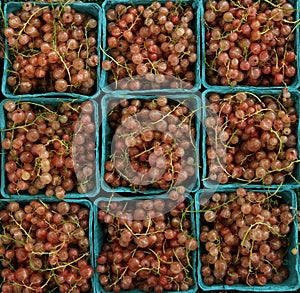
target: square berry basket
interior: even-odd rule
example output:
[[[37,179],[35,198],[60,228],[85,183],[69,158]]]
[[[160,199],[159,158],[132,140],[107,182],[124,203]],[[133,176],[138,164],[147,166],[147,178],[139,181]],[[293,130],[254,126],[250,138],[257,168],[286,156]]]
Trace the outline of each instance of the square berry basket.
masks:
[[[206,71],[208,67],[206,61],[206,52],[207,48],[206,43],[206,36],[207,30],[206,28],[204,15],[206,10],[204,5],[211,0],[200,0],[200,12],[201,32],[201,50],[202,54],[201,67],[201,76],[202,84],[205,88],[209,89],[214,86],[209,81],[209,77]],[[292,79],[291,84],[288,86],[296,90],[300,85],[300,52],[299,39],[300,35],[299,28],[297,22],[292,30],[295,34],[294,45],[294,51],[296,55],[296,60],[293,61],[293,64],[296,68],[296,75]],[[243,85],[229,86],[215,85],[225,91],[235,88],[242,90],[243,88],[250,89],[254,89],[258,88],[262,90],[269,89],[281,89],[284,85],[284,81],[281,86],[273,86],[275,85],[263,86],[259,85],[257,86]],[[294,9],[293,16],[296,23],[299,18],[299,11],[300,5],[299,1],[293,0],[287,0],[292,5]],[[263,2],[268,3],[275,8],[278,2],[277,1],[275,5],[273,1],[260,1]],[[212,76],[213,77],[219,74],[216,70]],[[224,39],[223,35],[220,39]],[[246,60],[248,60],[249,55],[248,55]],[[261,42],[259,40],[255,42]],[[261,32],[262,34],[265,32]],[[288,20],[285,21],[288,22]],[[247,71],[244,72],[247,73]]]
[[[207,129],[205,123],[205,121],[208,115],[209,96],[214,93],[218,94],[222,97],[227,94],[231,94],[233,95],[239,92],[249,94],[249,98],[252,94],[258,97],[268,96],[278,97],[282,91],[278,90],[267,90],[261,91],[257,89],[255,90],[249,90],[238,88],[233,88],[229,90],[223,90],[220,88],[214,87],[205,91],[202,96],[204,105],[206,105],[202,109],[201,123],[202,133],[202,156],[203,160],[202,181],[205,188],[211,188],[215,189],[219,186],[224,189],[231,188],[246,187],[248,186],[252,188],[258,189],[265,188],[265,189],[296,188],[299,186],[300,176],[300,164],[296,162],[296,165],[292,173],[292,176],[286,174],[285,182],[282,184],[277,184],[273,183],[270,185],[264,185],[262,181],[257,182],[253,182],[249,180],[250,182],[239,180],[234,180],[230,178],[228,182],[224,184],[220,184],[217,180],[212,180],[209,178],[210,172],[208,164],[207,151],[208,147],[206,143],[207,135]],[[300,97],[299,92],[294,90],[290,90],[291,96],[295,102],[294,106],[296,110],[297,120],[297,126],[295,126],[295,133],[294,133],[297,137],[297,144],[295,147],[298,152],[298,157],[299,159],[300,143],[300,139],[299,135],[300,131],[299,117],[300,101]],[[224,165],[222,168],[225,168],[225,162]],[[243,132],[246,130],[242,130]]]
[[[270,191],[270,193],[274,194],[279,203],[284,203],[290,205],[292,210],[292,214],[296,216],[291,224],[290,232],[287,234],[289,242],[289,246],[283,261],[283,267],[287,267],[289,270],[289,277],[280,284],[276,284],[269,282],[263,286],[256,285],[250,286],[246,284],[237,283],[230,286],[222,283],[210,285],[205,284],[201,272],[202,265],[201,258],[203,251],[203,245],[200,241],[201,222],[200,209],[201,211],[200,202],[204,203],[211,198],[214,193],[219,193],[219,194],[236,192],[236,188],[225,190],[221,188],[214,189],[216,190],[206,189],[198,191],[195,198],[196,212],[197,235],[199,248],[198,251],[198,266],[197,270],[198,276],[198,280],[200,287],[203,291],[210,291],[219,292],[225,290],[233,291],[256,292],[277,292],[275,291],[287,292],[296,291],[300,286],[299,260],[298,241],[298,224],[296,212],[297,212],[297,198],[296,193],[292,190],[283,189],[279,191],[275,190]],[[258,190],[246,188],[246,191],[260,192],[265,193],[265,190]]]
[[[91,201],[84,199],[64,199],[63,202],[74,203],[78,204],[82,207],[87,208],[89,209],[88,232],[87,231],[86,235],[88,238],[90,246],[89,253],[89,264],[93,267],[94,273],[95,271],[94,263],[95,265],[94,242],[93,224],[94,216],[94,207]],[[89,292],[93,292],[96,293],[100,291],[95,291],[96,286],[97,286],[95,277],[95,273],[91,279],[91,284],[92,290]],[[32,199],[27,199],[23,198],[23,199],[14,200],[17,202],[22,206],[28,205]],[[62,202],[57,199],[46,198],[41,200],[43,202],[48,204]],[[5,208],[12,200],[10,199],[1,199],[0,208],[1,209]],[[52,292],[56,293],[58,293],[61,291],[57,290]],[[0,231],[2,231],[2,226],[0,226]],[[85,260],[87,260],[86,257]]]
[[[112,102],[119,104],[123,97],[129,100],[136,99],[147,100],[151,101],[157,98],[159,96],[129,96],[123,95],[119,97],[107,94],[103,98],[101,102],[102,116],[102,141],[101,164],[101,188],[107,192],[131,192],[135,193],[140,191],[132,188],[130,186],[126,187],[119,186],[114,188],[107,183],[104,179],[105,171],[105,164],[112,154],[113,151],[118,142],[118,137],[110,126],[109,123],[109,115],[112,110],[110,106]],[[188,191],[194,192],[198,190],[200,182],[199,177],[200,177],[199,170],[199,152],[198,154],[200,135],[199,131],[200,129],[200,98],[194,94],[180,94],[182,95],[166,96],[165,97],[172,102],[181,103],[188,107],[191,113],[195,114],[194,121],[196,132],[194,140],[194,147],[190,154],[185,155],[192,156],[194,159],[195,174],[185,181],[183,183]],[[143,191],[146,194],[154,194],[167,192],[166,190],[150,188]],[[123,124],[117,128],[123,129],[125,124]],[[127,178],[123,174],[122,178]],[[127,134],[131,136],[131,132]]]
[[[100,85],[100,78],[101,56],[99,47],[101,42],[101,21],[102,9],[98,4],[94,3],[87,3],[73,2],[67,4],[76,11],[90,15],[97,21],[97,27],[96,31],[97,35],[97,46],[98,64],[95,68],[97,72],[97,76],[94,82],[95,82],[92,93],[88,95],[82,94],[75,94],[84,100],[93,99],[99,97],[101,92]],[[63,98],[71,98],[74,94],[71,92],[56,92],[58,91],[40,93],[38,92],[34,93],[22,94],[14,93],[14,90],[7,84],[7,80],[10,75],[10,71],[12,70],[12,64],[10,60],[9,61],[10,55],[7,37],[5,39],[5,54],[3,74],[2,83],[2,93],[6,98],[13,99],[18,99],[22,97],[34,99],[39,99],[41,95],[47,98],[54,98],[58,97]],[[24,2],[7,2],[4,7],[4,16],[7,22],[8,16],[10,13],[14,13],[21,10]],[[57,3],[33,3],[41,8],[46,7],[52,8],[53,7],[57,7],[60,5]],[[39,49],[35,50],[39,53]],[[63,60],[62,63],[66,63]]]
[[[137,90],[132,90],[128,89],[116,88],[116,83],[108,84],[108,71],[105,71],[102,67],[101,74],[101,88],[105,93],[109,93],[116,92],[122,94],[126,94],[139,93],[144,94],[160,92],[164,93],[177,92],[195,92],[199,90],[201,86],[200,71],[200,61],[201,57],[200,46],[200,6],[198,0],[191,0],[183,1],[177,0],[173,3],[177,2],[186,5],[191,5],[193,9],[194,13],[194,18],[192,21],[192,29],[197,39],[197,44],[196,42],[197,50],[197,60],[194,64],[193,69],[195,76],[194,84],[192,88],[187,89],[183,86],[182,88],[178,87],[171,88],[170,86],[163,86],[159,89],[143,89],[143,87]],[[105,0],[102,6],[103,10],[102,17],[102,48],[103,52],[102,57],[102,61],[106,60],[110,60],[107,53],[107,28],[108,22],[106,16],[106,12],[110,9],[114,8],[118,4],[122,4],[135,7],[139,5],[143,5],[148,6],[154,2],[151,0],[135,0],[131,1],[125,0]],[[146,81],[143,76],[140,80],[143,85]],[[158,2],[162,4],[166,3],[166,0],[159,0]],[[174,81],[178,80],[174,77]]]
[[[76,189],[76,185],[73,190],[69,192],[66,192],[66,199],[90,198],[95,196],[99,193],[100,189],[100,171],[97,162],[99,162],[99,126],[98,105],[96,101],[92,100],[91,101],[94,109],[92,114],[92,118],[95,125],[95,131],[91,133],[92,137],[91,138],[95,143],[94,154],[96,165],[94,172],[93,181],[93,188],[85,193],[79,193]],[[1,194],[4,198],[15,199],[13,200],[33,198],[31,199],[43,199],[48,198],[45,194],[40,191],[37,195],[31,195],[26,191],[20,191],[19,194],[10,194],[7,188],[9,182],[5,170],[5,166],[7,154],[7,151],[2,148],[1,157],[1,167],[3,171],[1,173]],[[20,101],[31,103],[40,107],[49,106],[57,106],[62,104],[65,102],[75,102],[80,104],[87,101],[83,99],[69,99],[47,98],[41,99],[41,101],[37,102],[33,99],[25,98]],[[5,99],[0,104],[0,129],[5,130],[7,121],[6,112],[4,108],[4,104],[11,99]],[[5,137],[5,131],[2,131],[1,132],[1,143]],[[75,172],[79,169],[75,169]],[[75,154],[73,152],[72,156]]]
[[[94,267],[97,268],[97,259],[101,252],[103,246],[105,242],[104,225],[98,219],[98,212],[101,210],[105,211],[105,209],[101,209],[100,206],[102,203],[109,207],[106,209],[109,210],[110,204],[119,203],[124,203],[127,211],[128,208],[128,214],[135,205],[135,202],[139,201],[140,202],[144,201],[149,200],[161,199],[166,201],[169,200],[168,196],[156,195],[147,195],[149,196],[137,197],[122,197],[112,196],[111,198],[107,197],[98,197],[94,203],[94,249],[94,255],[95,253],[94,262],[95,260]],[[181,292],[194,293],[198,292],[197,275],[197,250],[191,252],[192,259],[191,264],[192,268],[191,270],[190,277],[194,280],[194,284],[186,291],[164,291],[169,293],[176,292]],[[195,218],[193,211],[195,208],[194,204],[194,200],[190,195],[185,195],[187,201],[189,205],[189,209],[193,212],[186,216],[189,217],[191,222],[191,230],[195,238],[195,232],[197,228],[195,224]],[[95,274],[96,292],[106,292],[102,286],[99,281],[100,274],[97,271]],[[133,289],[129,292],[138,293],[144,292],[138,289]],[[122,290],[121,293],[125,293],[129,291],[126,290]]]

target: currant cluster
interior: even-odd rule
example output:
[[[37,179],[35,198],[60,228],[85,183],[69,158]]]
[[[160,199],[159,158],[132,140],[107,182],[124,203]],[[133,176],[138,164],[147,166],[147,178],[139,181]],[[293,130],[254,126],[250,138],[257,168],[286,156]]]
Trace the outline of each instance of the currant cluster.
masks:
[[[145,292],[184,291],[188,290],[194,283],[191,273],[192,268],[191,252],[197,249],[197,241],[192,237],[191,226],[191,222],[188,215],[189,211],[188,203],[183,201],[174,208],[172,200],[155,199],[153,200],[143,200],[125,203],[112,201],[108,204],[104,202],[100,203],[101,210],[98,213],[98,218],[103,224],[106,237],[106,241],[102,247],[102,251],[97,259],[98,262],[97,271],[100,275],[99,280],[105,291],[121,292],[123,290],[127,290],[131,291],[137,288]],[[165,209],[169,203],[172,207],[169,213],[165,213]]]
[[[7,189],[10,194],[15,194],[26,190],[31,195],[38,194],[42,189],[48,197],[55,195],[59,199],[65,198],[67,192],[72,192],[76,186],[79,193],[85,193],[94,188],[95,182],[95,124],[93,120],[94,106],[92,102],[88,101],[81,103],[62,102],[56,108],[30,102],[15,102],[8,100],[4,105],[7,119],[5,133],[5,137],[2,141],[2,149],[7,150],[5,167],[6,177],[9,182]]]
[[[68,5],[52,7],[47,5],[42,7],[26,2],[22,5],[22,10],[15,13],[9,13],[8,18],[8,26],[4,29],[4,34],[7,38],[12,66],[7,82],[14,93],[25,94],[30,93],[53,92],[65,92],[80,93],[86,95],[92,94],[95,88],[95,82],[97,78],[97,73],[96,68],[98,64],[97,45],[97,21],[92,17],[81,12],[77,12]]]
[[[195,140],[196,135],[195,124],[195,111],[191,111],[191,100],[187,99],[178,102],[174,100],[169,99],[165,96],[160,96],[156,99],[121,99],[111,101],[109,107],[110,111],[108,121],[110,126],[113,131],[113,135],[110,159],[105,164],[105,169],[104,180],[110,185],[115,188],[120,186],[133,188],[143,190],[150,188],[168,190],[175,186],[184,185],[194,185],[196,180],[197,161],[196,157]]]
[[[106,17],[108,21],[107,30],[108,34],[107,41],[107,51],[104,52],[108,59],[102,62],[102,69],[109,71],[108,82],[110,84],[115,82],[116,87],[123,90],[156,89],[167,87],[176,88],[181,87],[192,88],[195,79],[194,66],[197,59],[196,38],[193,31],[192,22],[195,16],[191,6],[186,6],[180,1],[173,2],[168,0],[164,5],[155,0],[150,6],[139,5],[136,7],[117,4],[114,9],[109,9],[106,13]]]
[[[285,181],[286,177],[295,179],[293,175],[293,171],[298,163],[297,138],[297,131],[298,119],[294,100],[290,93],[285,88],[279,98],[271,95],[266,95],[259,97],[252,93],[240,92],[233,94],[229,94],[222,96],[216,93],[210,94],[208,98],[209,102],[205,123],[207,134],[206,143],[207,165],[209,169],[209,179],[217,181],[222,184],[235,180],[246,183],[261,182],[266,185],[277,184],[281,184]]]
[[[289,240],[287,236],[290,230],[294,217],[288,204],[280,204],[268,194],[250,191],[240,188],[236,192],[228,193],[214,193],[210,199],[202,199],[201,216],[201,226],[200,237],[202,253],[201,258],[202,267],[201,272],[203,280],[206,285],[211,285],[217,283],[224,283],[228,285],[232,285],[238,283],[245,283],[250,286],[256,285],[263,286],[270,281],[276,284],[280,284],[289,277],[289,271],[287,267],[283,266],[285,255],[289,245]]]
[[[205,5],[204,19],[206,24],[206,33],[205,37],[206,45],[206,73],[209,85],[229,85],[234,86],[240,84],[254,86],[279,86],[291,84],[296,74],[296,57],[294,45],[295,37],[295,28],[297,24],[293,15],[296,9],[290,4],[288,0],[274,1],[269,1],[261,0],[257,1],[249,0],[234,1],[224,0],[208,0]]]
[[[35,201],[31,201],[30,203],[22,206],[17,202],[11,202],[4,207],[0,212],[1,234],[0,233],[1,289],[2,293],[20,292],[25,293],[44,293],[58,291],[64,293],[72,292],[76,293],[85,292],[90,292],[91,288],[91,279],[93,275],[93,269],[90,263],[90,245],[88,237],[89,216],[90,210],[87,208],[76,203],[61,202],[48,204],[43,202]]]

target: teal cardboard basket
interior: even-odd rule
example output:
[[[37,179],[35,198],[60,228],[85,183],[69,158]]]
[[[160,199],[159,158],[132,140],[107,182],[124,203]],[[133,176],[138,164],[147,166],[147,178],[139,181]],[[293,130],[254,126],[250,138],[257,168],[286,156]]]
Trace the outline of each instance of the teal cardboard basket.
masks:
[[[200,213],[196,212],[197,235],[199,248],[198,251],[198,265],[197,269],[198,277],[198,281],[201,289],[204,291],[220,292],[224,290],[251,292],[278,292],[296,291],[300,286],[299,260],[298,245],[298,225],[297,216],[295,217],[290,231],[288,235],[290,242],[289,250],[285,256],[284,266],[289,267],[289,278],[280,284],[275,284],[270,282],[263,286],[253,285],[255,286],[249,286],[245,284],[235,284],[231,286],[223,284],[214,284],[209,286],[204,283],[201,273],[201,269],[202,265],[200,259],[201,255],[200,232],[201,225],[200,218]],[[215,191],[212,191],[208,189],[204,189],[197,192],[195,199],[196,211],[200,211],[200,201],[203,197],[207,199],[216,192],[225,193],[235,192],[235,189],[224,190],[221,188]],[[276,194],[282,197],[282,202],[288,204],[296,210],[297,210],[297,204],[296,193],[292,190],[282,190]],[[246,191],[265,192],[265,190],[256,190],[251,188]],[[296,256],[292,252],[293,247],[297,249]],[[273,192],[277,192],[274,189]]]
[[[202,85],[206,88],[210,89],[213,86],[209,84],[208,79],[206,73],[206,69],[207,67],[205,62],[206,46],[205,36],[206,32],[204,17],[205,8],[204,4],[210,0],[201,0],[200,7],[200,12],[201,34],[201,49],[202,55],[201,70],[202,76],[201,74]],[[294,47],[297,58],[296,59],[296,71],[297,71],[296,75],[293,79],[293,82],[288,86],[297,89],[300,85],[300,45],[299,40],[300,36],[299,27],[296,23]],[[273,89],[280,89],[285,86],[282,83],[282,86],[271,86],[267,87],[263,86],[254,86],[238,85],[234,87],[228,86],[214,86],[221,88],[223,92],[229,90],[233,88],[242,90],[243,88],[250,89],[255,89],[259,88],[260,90],[264,90],[272,88]],[[296,22],[299,18],[300,1],[295,0],[287,0],[294,6],[295,10],[294,17]],[[273,2],[265,1],[263,2],[275,3]],[[275,2],[278,3],[280,2]]]
[[[203,161],[202,163],[203,167],[202,180],[205,188],[216,188],[219,184],[222,189],[244,187],[250,186],[248,187],[259,189],[264,188],[268,189],[270,188],[274,189],[279,188],[282,186],[277,184],[267,185],[264,186],[258,182],[259,183],[245,183],[241,181],[230,181],[226,184],[220,184],[216,181],[208,180],[209,173],[209,169],[207,165],[206,144],[206,127],[204,122],[207,116],[207,111],[205,107],[203,107],[202,112],[202,155]],[[205,91],[202,96],[203,98],[203,102],[206,106],[208,102],[208,96],[212,93],[217,93],[221,95],[230,94],[234,94],[238,92],[247,92],[256,94],[258,96],[269,95],[278,96],[281,91],[279,90],[273,90],[271,89],[262,91],[259,89],[252,90],[252,89],[231,88],[230,90],[225,90],[216,87],[212,87],[211,89]],[[300,102],[300,93],[294,90],[290,90],[291,94],[295,101],[295,106],[299,120]],[[300,185],[292,178],[287,177],[285,182],[283,183],[282,187],[287,188],[296,188]],[[299,154],[300,152],[300,124],[298,120],[297,132],[296,130],[297,140],[297,148]],[[292,175],[300,182],[300,164],[298,163]]]
[[[199,90],[201,86],[200,59],[201,59],[200,44],[200,6],[199,0],[189,0],[183,1],[179,0],[175,0],[172,2],[181,2],[188,5],[192,5],[194,10],[193,29],[194,33],[197,38],[197,60],[194,66],[195,79],[193,88],[191,89],[170,88],[152,89],[142,89],[134,91],[128,90],[115,89],[115,87],[108,84],[108,72],[103,69],[101,71],[101,88],[105,93],[109,93],[116,92],[122,94],[135,94],[137,93],[144,94],[160,92],[166,94],[172,92],[172,93],[181,92],[195,92]],[[119,3],[132,6],[143,5],[149,5],[153,3],[153,0],[105,0],[102,6],[103,10],[102,17],[102,48],[104,52],[107,50],[107,26],[106,11],[110,9],[115,7]],[[102,55],[103,59],[102,61],[110,59],[103,53]],[[165,0],[158,0],[159,3],[163,3],[168,2]]]
[[[85,100],[89,99],[93,99],[99,97],[101,92],[100,83],[101,54],[99,47],[101,43],[101,22],[102,10],[100,6],[95,3],[91,3],[71,2],[67,4],[77,11],[93,16],[97,20],[98,24],[97,29],[97,36],[98,52],[99,62],[97,66],[97,78],[95,81],[95,88],[92,94],[90,95],[74,94],[77,96]],[[46,93],[24,94],[14,94],[10,87],[9,87],[7,83],[7,79],[9,75],[10,66],[10,62],[8,59],[10,55],[9,51],[9,47],[7,42],[7,38],[5,38],[5,53],[6,57],[4,60],[4,65],[2,83],[2,93],[6,98],[13,99],[18,99],[22,97],[37,99],[39,99],[41,95],[46,98],[53,98],[57,97],[64,98],[72,98],[73,94],[72,93],[50,92]],[[23,2],[7,2],[4,7],[4,16],[7,22],[8,17],[9,13],[13,13],[18,11],[22,9]],[[32,2],[41,7],[49,6],[50,8],[55,7],[59,5],[59,3],[40,3]]]
[[[104,178],[105,170],[105,163],[108,159],[111,154],[112,141],[113,137],[113,133],[108,123],[108,115],[112,109],[109,108],[109,103],[112,101],[116,101],[121,100],[121,98],[131,99],[135,99],[152,100],[159,96],[129,96],[123,95],[118,97],[108,94],[103,97],[101,102],[102,116],[102,140],[101,163],[101,187],[104,191],[109,192],[139,192],[128,187],[123,187],[113,188],[105,182]],[[169,96],[167,95],[168,100],[183,102],[181,101],[187,100],[189,106],[191,111],[194,111],[195,115],[195,128],[196,130],[194,158],[197,165],[195,167],[195,178],[193,177],[190,182],[187,183],[186,190],[195,192],[199,188],[200,182],[200,177],[198,165],[199,159],[199,153],[198,155],[199,146],[200,134],[198,130],[200,129],[200,98],[194,94],[190,93],[191,94],[185,94]],[[155,189],[150,189],[142,192],[145,194],[165,193],[167,190]]]
[[[97,259],[100,253],[101,253],[102,247],[105,241],[104,227],[102,223],[98,219],[97,215],[99,210],[98,206],[103,202],[108,204],[114,202],[123,202],[128,203],[129,206],[131,201],[137,201],[153,199],[158,198],[168,200],[167,196],[154,196],[133,197],[130,199],[126,199],[119,197],[113,198],[103,198],[99,197],[95,202],[94,215],[94,251],[95,255],[94,259],[95,263],[94,262],[95,269],[97,266]],[[192,268],[191,276],[194,280],[194,284],[189,290],[185,291],[165,291],[163,292],[170,293],[178,292],[183,293],[183,292],[190,293],[194,293],[198,292],[197,275],[196,271],[196,267],[197,251],[192,251]],[[95,278],[95,284],[96,282],[95,292],[99,293],[99,292],[103,293],[107,292],[103,288],[99,281],[99,275],[96,271]],[[194,236],[195,238],[195,231],[197,227],[195,223],[194,213],[190,213],[191,227]],[[191,204],[190,209],[195,210],[194,201],[188,194],[185,199]],[[121,293],[127,293],[125,292],[136,293],[140,293],[144,292],[138,289],[128,291],[122,290]]]
[[[97,286],[95,277],[96,267],[94,266],[95,262],[94,245],[94,235],[93,231],[94,225],[93,226],[94,214],[94,209],[93,205],[89,200],[83,199],[64,199],[63,201],[70,203],[75,203],[87,208],[90,210],[89,217],[88,237],[90,244],[90,265],[93,267],[94,273],[93,277],[91,279],[91,285],[92,289],[89,293],[99,293],[95,290],[96,284]],[[4,208],[7,204],[11,202],[11,200],[7,199],[1,199],[0,202],[0,210]],[[42,201],[46,203],[50,203],[61,202],[57,199],[53,199],[47,198],[42,200]],[[15,200],[19,203],[25,205],[29,203],[32,198],[28,199],[25,199]],[[53,293],[59,293],[60,291],[58,290]],[[1,225],[0,229],[2,229]],[[1,271],[1,266],[0,269]]]
[[[95,160],[96,164],[95,175],[95,184],[94,189],[84,194],[79,193],[76,191],[66,192],[66,199],[75,199],[89,197],[93,197],[97,195],[100,191],[100,171],[97,162],[99,162],[99,124],[98,105],[96,101],[92,100],[90,101],[93,103],[94,109],[95,137]],[[8,182],[4,168],[6,161],[6,157],[5,153],[6,151],[2,148],[1,163],[1,169],[4,171],[1,171],[1,184],[0,189],[2,197],[16,200],[21,199],[41,199],[48,198],[45,194],[41,193],[34,195],[30,195],[24,191],[25,192],[20,192],[20,195],[13,195],[8,192],[7,188]],[[64,102],[75,102],[81,103],[85,101],[85,100],[81,98],[77,99],[64,99],[52,98],[42,99],[38,103],[33,99],[27,98],[23,98],[22,102],[26,101],[35,103],[40,105],[51,105],[53,106],[58,105]],[[1,136],[0,134],[1,142],[5,137],[5,132],[1,130],[6,129],[6,117],[4,107],[5,102],[11,99],[4,99],[0,104],[0,125]]]

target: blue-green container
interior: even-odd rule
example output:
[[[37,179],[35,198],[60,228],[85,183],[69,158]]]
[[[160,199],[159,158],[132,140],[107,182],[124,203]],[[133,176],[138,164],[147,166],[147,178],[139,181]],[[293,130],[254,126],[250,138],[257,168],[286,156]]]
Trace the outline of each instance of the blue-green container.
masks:
[[[201,74],[202,85],[207,88],[211,88],[213,86],[208,83],[208,80],[206,74],[206,63],[205,59],[206,45],[205,35],[206,31],[204,16],[205,10],[205,3],[210,0],[201,0],[200,7],[201,5],[200,12],[201,34],[201,47],[202,57],[201,68],[202,76]],[[296,71],[297,71],[296,75],[293,79],[293,82],[289,86],[296,89],[300,86],[300,47],[299,40],[300,36],[299,27],[296,23],[295,26],[295,33],[294,50],[297,56],[296,61]],[[270,89],[270,87],[273,89],[280,89],[285,86],[283,84],[280,86],[271,86],[267,87],[263,86],[257,86],[237,85],[233,88],[241,90],[244,88],[251,89],[255,89],[259,88],[261,90]],[[287,0],[294,6],[295,10],[294,17],[295,21],[299,20],[300,2],[296,0]],[[234,87],[228,86],[222,86],[220,85],[215,87],[220,87],[224,92],[231,89]],[[262,2],[275,3],[274,2],[264,1]]]
[[[5,38],[5,54],[3,75],[2,82],[2,93],[6,98],[13,99],[18,99],[21,97],[40,99],[41,95],[46,98],[52,98],[56,97],[65,98],[71,98],[75,96],[86,100],[89,99],[93,99],[99,97],[101,91],[100,84],[100,80],[101,56],[99,46],[101,43],[101,24],[102,9],[98,4],[94,3],[86,3],[72,2],[67,4],[69,5],[78,12],[93,16],[97,20],[98,24],[97,31],[97,36],[98,52],[99,62],[97,68],[97,78],[95,81],[96,86],[94,92],[90,95],[74,94],[70,93],[50,92],[46,93],[24,94],[14,94],[10,87],[8,86],[7,82],[7,78],[10,76],[9,71],[11,67],[10,61],[8,60],[10,56],[8,43],[7,42],[7,38]],[[7,2],[4,7],[4,16],[7,23],[9,13],[14,13],[21,10],[24,2]],[[50,8],[55,7],[59,5],[59,3],[38,3],[32,2],[41,7],[49,6]]]
[[[198,265],[197,269],[198,275],[198,280],[200,287],[203,291],[208,291],[219,292],[225,290],[251,292],[274,292],[278,291],[282,292],[291,291],[296,291],[300,286],[299,260],[298,245],[298,223],[296,215],[293,222],[291,225],[291,229],[288,235],[289,239],[289,248],[285,257],[284,266],[288,267],[289,271],[289,277],[282,284],[275,284],[270,282],[263,286],[253,285],[255,286],[249,286],[245,284],[235,284],[231,286],[223,284],[214,284],[209,286],[204,283],[201,273],[201,269],[202,265],[200,259],[201,255],[200,232],[201,225],[200,218],[200,200],[204,198],[206,200],[210,198],[215,192],[224,193],[236,192],[236,189],[230,189],[225,191],[221,188],[213,191],[208,189],[201,190],[197,192],[195,197],[196,213],[197,235],[199,247],[198,252]],[[285,203],[291,206],[296,213],[297,209],[297,204],[296,193],[292,190],[285,189],[276,193],[281,197],[280,202]],[[247,191],[261,192],[265,192],[265,190],[261,190],[247,189]],[[297,253],[295,256],[292,252],[293,248],[297,248]],[[277,192],[274,190],[270,192]]]
[[[277,184],[267,185],[263,186],[260,182],[254,183],[245,183],[241,181],[230,181],[226,184],[221,184],[216,181],[208,180],[209,174],[209,169],[207,165],[207,157],[206,152],[207,148],[206,143],[206,131],[205,120],[207,116],[207,111],[205,106],[202,109],[202,156],[203,160],[202,165],[203,165],[202,180],[205,188],[216,188],[219,184],[223,189],[232,188],[245,187],[249,186],[249,187],[258,189],[263,188],[269,189],[270,188],[281,188],[281,186]],[[207,90],[203,93],[203,102],[207,107],[208,99],[209,95],[213,93],[217,93],[221,95],[230,94],[234,94],[240,92],[252,93],[258,96],[271,95],[276,97],[280,95],[281,91],[279,90],[270,90],[272,89],[262,91],[258,89],[255,90],[251,89],[232,88],[226,91],[220,88],[214,87]],[[297,181],[290,177],[286,176],[286,180],[283,184],[282,187],[289,188],[296,188],[299,186],[300,176],[300,165],[298,162],[293,174]],[[295,106],[298,118],[299,120],[300,102],[300,93],[294,90],[290,90],[291,94],[295,101]],[[300,149],[300,124],[298,121],[297,130],[295,135],[298,135],[297,140],[297,149],[299,155]]]
[[[114,135],[112,130],[109,125],[108,120],[108,115],[112,109],[108,106],[111,101],[117,101],[118,104],[122,97],[130,100],[132,99],[153,100],[159,96],[131,96],[123,95],[118,97],[108,94],[103,97],[101,101],[102,119],[102,141],[101,164],[101,187],[104,191],[109,192],[138,192],[128,187],[123,187],[113,188],[105,182],[104,178],[105,170],[105,163],[108,159],[111,154],[112,140]],[[188,104],[185,104],[189,109],[195,113],[195,127],[196,131],[195,144],[195,149],[194,153],[196,166],[195,167],[195,179],[194,176],[189,184],[185,186],[188,191],[192,191],[194,192],[198,190],[200,184],[199,163],[199,153],[198,155],[200,135],[198,130],[200,129],[200,111],[201,105],[200,98],[194,94],[190,93],[188,94],[174,95],[170,96],[166,95],[169,101],[182,102],[186,100]],[[163,193],[167,190],[154,189],[148,189],[142,193],[147,194],[152,194]]]
[[[84,194],[79,193],[75,190],[71,192],[66,192],[66,199],[75,199],[89,197],[93,197],[97,195],[100,191],[100,171],[97,162],[99,162],[99,126],[98,105],[96,101],[92,100],[91,101],[94,107],[94,111],[95,135],[95,160],[96,164],[95,175],[95,184],[94,189]],[[25,200],[29,198],[34,199],[42,199],[47,198],[45,194],[41,193],[34,195],[30,195],[24,191],[20,192],[20,195],[13,195],[8,192],[7,188],[8,182],[4,168],[6,161],[6,150],[1,149],[1,170],[1,183],[0,190],[3,197],[6,198],[18,200],[19,199],[25,199]],[[24,98],[21,102],[31,102],[37,105],[47,105],[56,106],[65,102],[76,102],[81,103],[85,101],[84,99],[80,98],[76,100],[74,99],[67,99],[49,98],[45,99],[41,98],[41,101],[35,102],[35,99]],[[6,129],[6,116],[4,108],[4,103],[11,99],[4,99],[0,104],[0,123],[1,141],[5,138],[5,131],[1,131],[2,130]]]
[[[93,267],[94,273],[93,277],[91,279],[91,285],[92,289],[90,292],[98,293],[95,291],[96,283],[95,275],[96,269],[94,265],[95,264],[94,243],[93,223],[94,217],[94,209],[93,205],[89,200],[83,199],[66,199],[62,201],[64,201],[70,203],[75,203],[87,208],[90,210],[89,217],[88,237],[90,245],[90,251],[89,249],[90,255],[89,264]],[[7,199],[1,199],[0,202],[0,210],[2,210],[7,204],[11,202],[11,200]],[[15,200],[22,205],[26,205],[33,199],[23,199],[25,198],[19,200]],[[46,198],[46,199],[41,200],[46,203],[51,203],[60,202],[59,200]],[[59,290],[57,290],[53,293],[59,293]],[[1,228],[0,226],[0,232],[1,230],[2,226]]]
[[[128,203],[128,206],[135,201],[139,201],[152,199],[158,198],[168,200],[168,196],[157,196],[153,195],[153,196],[134,197],[130,198],[114,197],[108,198],[100,197],[94,202],[95,206],[94,211],[94,255],[95,253],[94,262],[95,260],[94,266],[96,269],[97,265],[97,259],[102,250],[102,247],[106,239],[105,237],[103,224],[98,220],[98,215],[99,207],[102,202],[109,204],[113,202],[121,202]],[[197,277],[196,269],[197,261],[197,251],[191,251],[192,258],[192,262],[191,264],[193,268],[191,274],[194,281],[194,285],[190,289],[186,291],[175,291],[178,292],[194,293],[198,292]],[[94,293],[99,292],[103,293],[107,292],[103,288],[99,281],[99,274],[96,272],[94,276],[96,285]],[[190,217],[191,225],[192,232],[195,238],[196,233],[195,231],[197,227],[195,224],[195,217],[193,211],[186,217]],[[189,202],[191,211],[195,210],[194,199],[190,196],[186,194],[186,200]],[[132,293],[143,293],[138,288],[133,290],[127,291],[123,290],[121,293],[131,292]],[[163,291],[169,293],[176,292],[174,291]]]
[[[195,92],[199,90],[201,86],[200,59],[201,59],[200,48],[200,4],[199,0],[187,0],[185,1],[175,0],[172,2],[178,2],[189,5],[192,5],[194,11],[193,28],[194,33],[197,38],[197,60],[194,66],[194,70],[195,76],[194,85],[192,89],[183,89],[173,88],[149,89],[145,90],[141,89],[136,91],[128,90],[115,89],[114,83],[111,87],[108,83],[108,72],[103,69],[101,71],[101,89],[106,93],[110,93],[115,92],[123,94],[129,94],[136,93],[145,94],[157,92],[168,93],[183,92]],[[107,49],[107,23],[106,14],[107,10],[114,8],[117,4],[121,3],[126,5],[131,6],[143,5],[148,6],[156,1],[151,0],[130,0],[132,1],[124,0],[105,0],[102,6],[103,10],[102,19],[102,48],[105,53]],[[103,52],[102,56],[103,60],[111,60]],[[158,0],[159,3],[163,4],[167,2],[167,0]]]

